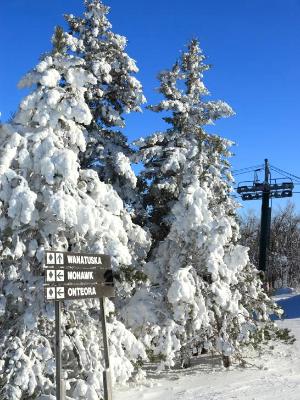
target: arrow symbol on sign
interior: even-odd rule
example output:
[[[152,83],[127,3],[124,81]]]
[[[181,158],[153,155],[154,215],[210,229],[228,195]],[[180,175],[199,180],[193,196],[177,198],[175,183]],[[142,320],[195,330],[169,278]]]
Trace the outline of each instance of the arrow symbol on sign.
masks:
[[[64,272],[58,271],[57,274],[57,279],[61,280],[62,279],[64,274],[62,273]]]
[[[64,288],[57,288],[56,291],[56,299],[63,299],[64,297]]]
[[[57,258],[59,263],[63,262],[62,261],[62,256],[60,253]]]

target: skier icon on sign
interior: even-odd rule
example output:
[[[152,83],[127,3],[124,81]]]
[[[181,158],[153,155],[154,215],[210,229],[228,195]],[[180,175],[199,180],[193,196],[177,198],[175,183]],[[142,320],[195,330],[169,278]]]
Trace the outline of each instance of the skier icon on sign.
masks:
[[[48,287],[50,288],[46,288],[46,299],[49,300],[54,300],[55,298],[55,288],[54,288]]]
[[[46,256],[46,263],[47,265],[51,264],[55,264],[55,253],[47,253]]]
[[[60,264],[60,265],[64,264],[64,257],[63,253],[56,253],[56,264]]]
[[[55,280],[55,271],[54,269],[50,269],[46,271],[46,282],[54,282]]]

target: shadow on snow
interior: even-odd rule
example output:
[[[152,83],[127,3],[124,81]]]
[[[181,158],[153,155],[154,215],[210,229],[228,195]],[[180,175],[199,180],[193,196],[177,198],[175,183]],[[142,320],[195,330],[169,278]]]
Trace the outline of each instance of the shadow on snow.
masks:
[[[300,294],[294,296],[282,299],[277,300],[277,302],[275,298],[276,303],[284,310],[283,318],[286,319],[291,319],[300,318]],[[277,319],[279,318],[275,318],[273,319]]]

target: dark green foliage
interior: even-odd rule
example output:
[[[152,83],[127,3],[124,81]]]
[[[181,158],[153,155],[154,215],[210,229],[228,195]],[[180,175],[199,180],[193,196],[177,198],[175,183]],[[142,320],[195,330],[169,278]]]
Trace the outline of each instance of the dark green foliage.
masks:
[[[56,26],[52,40],[53,48],[53,53],[60,54],[64,54],[64,53],[66,49],[66,42],[63,28],[59,26]]]

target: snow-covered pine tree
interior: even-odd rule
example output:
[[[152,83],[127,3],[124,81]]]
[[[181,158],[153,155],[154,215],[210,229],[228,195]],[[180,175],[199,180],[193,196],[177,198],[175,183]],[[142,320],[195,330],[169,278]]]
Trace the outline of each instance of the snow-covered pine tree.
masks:
[[[101,0],[85,0],[85,10],[83,18],[70,15],[65,15],[70,31],[66,35],[67,42],[71,51],[85,59],[85,69],[96,78],[96,83],[91,84],[87,89],[85,96],[93,117],[88,132],[88,139],[87,148],[82,158],[82,165],[94,168],[98,173],[102,181],[112,184],[114,188],[128,207],[134,209],[138,208],[141,216],[142,209],[138,199],[137,180],[131,166],[132,150],[127,143],[127,139],[119,129],[125,127],[124,115],[134,111],[141,111],[141,104],[145,102],[140,82],[133,76],[138,70],[135,62],[125,51],[127,39],[111,31],[112,26],[107,18],[109,7],[105,6]]]
[[[53,304],[45,303],[43,285],[43,258],[45,249],[92,252],[110,254],[112,258],[113,269],[117,272],[124,266],[130,265],[147,250],[148,237],[141,228],[133,224],[120,198],[111,186],[101,182],[95,171],[80,168],[78,154],[85,151],[85,130],[93,118],[85,99],[87,86],[95,83],[96,78],[86,70],[84,59],[65,54],[62,31],[58,29],[54,37],[55,51],[42,59],[36,67],[21,80],[20,87],[35,85],[32,93],[25,97],[11,123],[1,125],[0,144],[0,194],[1,206],[0,229],[1,240],[0,265],[0,321],[1,325],[0,356],[0,396],[1,400],[44,399],[54,391],[54,376],[55,372],[53,327],[54,321]],[[98,300],[65,302],[63,314],[63,366],[69,398],[87,400],[97,400],[101,399],[103,362],[101,330]],[[144,347],[118,319],[118,309],[108,300],[108,330],[111,347],[112,374],[115,381],[126,381],[133,372],[135,360],[145,356]],[[132,291],[132,282],[117,283],[118,298]]]
[[[205,101],[208,92],[202,80],[203,74],[209,67],[203,63],[204,57],[196,40],[192,40],[187,50],[170,71],[164,71],[159,75],[160,85],[159,90],[165,98],[157,105],[150,108],[156,112],[166,112],[165,120],[172,126],[165,132],[159,132],[138,142],[140,157],[145,166],[142,176],[150,185],[144,198],[150,214],[150,226],[155,240],[146,269],[152,284],[150,291],[138,293],[134,304],[128,306],[128,322],[151,349],[154,355],[160,355],[165,365],[173,365],[175,357],[180,353],[184,359],[195,345],[216,351],[223,355],[224,363],[228,365],[230,354],[238,354],[241,343],[250,343],[262,320],[268,321],[268,312],[273,311],[275,307],[262,290],[255,268],[249,262],[246,248],[236,244],[238,233],[235,212],[237,206],[230,197],[230,167],[227,160],[230,142],[215,135],[208,135],[203,127],[222,117],[233,115],[232,109],[223,101]],[[145,312],[137,317],[132,311],[138,303],[138,299]]]

